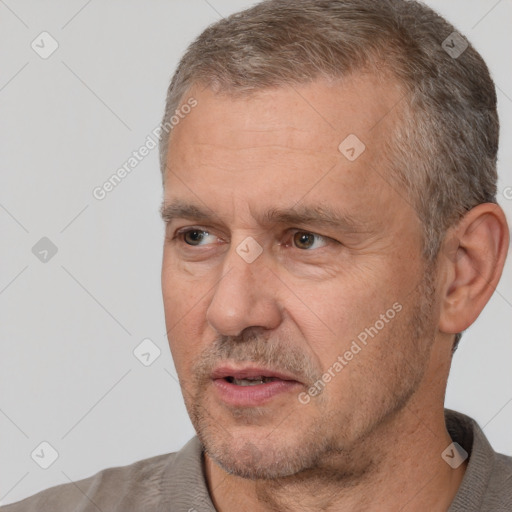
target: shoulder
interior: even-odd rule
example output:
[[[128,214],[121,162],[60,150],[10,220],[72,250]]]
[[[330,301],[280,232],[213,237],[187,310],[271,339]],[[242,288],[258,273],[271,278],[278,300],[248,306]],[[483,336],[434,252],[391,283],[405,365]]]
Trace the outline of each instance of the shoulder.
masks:
[[[454,411],[445,410],[447,428],[454,442],[458,443],[467,453],[469,457],[465,474],[460,487],[448,512],[466,512],[470,511],[487,512],[503,512],[512,510],[512,457],[498,453],[493,449],[483,431],[475,420],[465,415]]]
[[[165,475],[176,466],[177,455],[181,452],[177,452],[157,456],[142,460],[126,466],[105,469],[90,477],[74,482],[63,484],[47,489],[21,501],[0,508],[0,512],[42,512],[95,511],[99,509],[103,512],[127,512],[133,510],[151,510],[152,505],[157,507],[160,499]]]
[[[489,481],[488,490],[486,495],[485,510],[499,510],[501,511],[512,510],[512,457],[497,453],[495,463]]]

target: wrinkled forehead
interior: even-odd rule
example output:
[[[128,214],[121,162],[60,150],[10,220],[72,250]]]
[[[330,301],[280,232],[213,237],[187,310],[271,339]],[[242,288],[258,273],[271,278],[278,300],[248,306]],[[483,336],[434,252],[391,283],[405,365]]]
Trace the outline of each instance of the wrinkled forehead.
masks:
[[[192,87],[182,98],[178,112],[183,108],[179,122],[172,130],[169,142],[168,165],[173,164],[173,155],[177,153],[182,160],[185,147],[188,152],[193,145],[197,151],[206,146],[210,146],[220,152],[224,149],[229,152],[259,147],[271,150],[279,146],[299,150],[303,153],[321,153],[335,155],[340,151],[350,160],[363,150],[382,156],[383,142],[389,139],[396,122],[404,94],[395,80],[384,81],[382,77],[366,73],[352,75],[342,80],[330,80],[324,79],[304,85],[275,87],[234,95],[227,91],[218,91],[198,84]],[[189,102],[194,102],[194,109],[188,107]]]
[[[231,206],[231,216],[242,209],[256,211],[274,208],[289,208],[295,203],[309,201],[310,206],[323,203],[354,210],[374,211],[374,216],[393,200],[403,201],[403,194],[398,194],[386,181],[387,165],[385,149],[398,118],[395,111],[402,98],[400,89],[393,83],[385,83],[370,75],[356,75],[343,81],[320,81],[298,87],[286,86],[262,90],[249,94],[233,96],[196,85],[183,99],[182,104],[192,98],[197,105],[173,128],[167,162],[165,201],[184,200],[197,204],[198,199],[214,211]]]

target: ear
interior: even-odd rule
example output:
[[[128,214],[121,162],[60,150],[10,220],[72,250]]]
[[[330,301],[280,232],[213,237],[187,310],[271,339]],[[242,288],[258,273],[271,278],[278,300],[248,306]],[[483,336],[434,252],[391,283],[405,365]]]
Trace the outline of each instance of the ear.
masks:
[[[509,232],[505,214],[499,205],[492,203],[483,203],[468,211],[457,225],[448,231],[444,241],[442,251],[445,256],[438,262],[443,266],[442,273],[439,329],[445,333],[452,334],[462,332],[474,322],[494,292],[501,276],[509,246]]]

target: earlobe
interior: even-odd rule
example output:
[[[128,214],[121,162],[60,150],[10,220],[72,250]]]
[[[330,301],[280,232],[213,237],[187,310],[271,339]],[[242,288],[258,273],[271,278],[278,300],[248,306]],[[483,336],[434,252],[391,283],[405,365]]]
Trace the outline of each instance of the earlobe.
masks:
[[[444,267],[443,276],[439,328],[442,332],[450,334],[461,332],[466,329],[475,321],[492,295],[500,279],[508,250],[509,238],[508,225],[503,211],[499,205],[492,203],[483,203],[468,211],[457,225],[448,232],[443,246],[440,264]]]

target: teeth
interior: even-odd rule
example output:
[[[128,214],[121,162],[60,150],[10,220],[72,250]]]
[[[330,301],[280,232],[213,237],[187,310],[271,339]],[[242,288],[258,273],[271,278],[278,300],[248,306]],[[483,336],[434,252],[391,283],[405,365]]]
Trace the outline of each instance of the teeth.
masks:
[[[261,376],[261,377],[238,379],[232,377],[228,378],[228,381],[236,385],[243,386],[250,386],[259,385],[276,380],[275,378],[271,377],[265,377]]]

